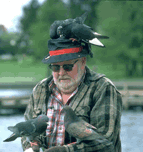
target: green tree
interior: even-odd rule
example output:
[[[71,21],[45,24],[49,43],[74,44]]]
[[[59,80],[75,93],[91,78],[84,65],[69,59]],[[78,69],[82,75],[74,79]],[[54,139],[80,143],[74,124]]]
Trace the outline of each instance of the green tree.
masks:
[[[40,8],[37,13],[36,19],[36,23],[35,24],[34,22],[30,28],[31,35],[30,33],[30,39],[32,42],[31,47],[34,51],[34,55],[36,58],[37,59],[42,59],[44,55],[47,55],[48,53],[47,45],[47,41],[50,37],[49,36],[49,29],[51,24],[56,20],[64,20],[68,18],[74,18],[81,15],[82,14],[86,11],[88,11],[89,12],[87,20],[84,22],[88,25],[94,28],[96,27],[96,10],[95,12],[97,5],[99,3],[93,0],[88,2],[84,0],[84,1],[79,0],[78,4],[77,1],[70,0],[69,3],[63,3],[63,1],[61,0],[52,0],[54,1],[46,0]]]
[[[29,47],[31,43],[30,38],[29,40],[31,33],[30,29],[32,24],[36,23],[36,19],[37,13],[40,7],[40,3],[39,5],[38,0],[31,0],[29,4],[23,7],[23,15],[20,19],[20,23],[19,27],[21,32],[21,35],[18,41],[19,53],[28,53],[32,50],[30,49],[29,48]]]
[[[88,12],[88,16],[85,22],[86,25],[87,23],[87,25],[92,27],[95,31],[96,28],[98,19],[96,10],[98,6],[99,2],[100,1],[90,0],[91,1],[83,0],[69,0],[69,2],[67,6],[68,8],[68,17],[74,18],[78,16],[79,16],[85,12]]]
[[[32,41],[31,45],[31,49],[35,50],[34,51],[33,53],[35,58],[39,60],[43,60],[41,59],[48,54],[48,49],[47,44],[48,39],[50,39],[49,34],[49,29],[52,23],[56,20],[61,20],[66,19],[67,9],[64,5],[64,3],[60,0],[51,0],[53,1],[47,0],[40,8],[37,13],[36,22],[35,24],[34,22],[30,28],[31,35],[30,36],[30,40]]]
[[[105,43],[108,47],[102,51],[96,50],[95,51],[98,57],[104,62],[111,62],[115,65],[116,64],[120,64],[122,63],[126,67],[125,70],[126,75],[130,77],[135,76],[141,76],[142,72],[143,53],[142,48],[143,34],[142,36],[143,28],[143,22],[142,18],[143,12],[142,13],[143,2],[131,1],[126,1],[118,2],[120,1],[115,1],[113,2],[109,1],[107,2],[101,2],[98,8],[98,14],[99,18],[98,29],[102,35],[103,32],[104,34],[109,36],[110,38],[107,43],[106,39]]]
[[[0,38],[0,54],[7,53],[11,53],[12,55],[16,55],[18,51],[17,45],[17,41],[19,37],[19,34],[17,33],[10,32],[12,33],[5,32],[7,33],[3,33]]]

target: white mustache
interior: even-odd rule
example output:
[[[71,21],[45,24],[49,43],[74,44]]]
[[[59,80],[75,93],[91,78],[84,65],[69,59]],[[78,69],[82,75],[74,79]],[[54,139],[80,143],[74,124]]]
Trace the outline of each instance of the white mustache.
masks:
[[[66,79],[70,79],[70,77],[59,77],[58,80]]]

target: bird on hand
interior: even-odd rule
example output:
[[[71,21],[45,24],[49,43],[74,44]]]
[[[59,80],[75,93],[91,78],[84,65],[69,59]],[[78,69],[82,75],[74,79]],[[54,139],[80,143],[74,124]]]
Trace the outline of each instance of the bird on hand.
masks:
[[[81,118],[77,116],[70,106],[64,106],[64,107],[61,112],[65,114],[64,119],[65,129],[69,134],[77,139],[77,141],[86,141],[95,140],[96,134],[96,132],[95,132],[97,128],[88,123]]]
[[[27,137],[30,142],[31,142],[39,135],[43,133],[46,129],[48,124],[49,118],[45,115],[39,115],[37,118],[31,119],[24,122],[17,123],[15,126],[9,126],[8,129],[9,130],[13,132],[13,134],[2,142],[8,142],[13,141],[19,137],[23,137],[23,136]]]

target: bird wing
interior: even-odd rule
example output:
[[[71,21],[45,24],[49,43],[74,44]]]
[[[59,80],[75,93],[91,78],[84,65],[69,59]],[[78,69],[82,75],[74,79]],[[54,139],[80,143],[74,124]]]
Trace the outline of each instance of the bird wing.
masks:
[[[85,24],[82,25],[90,29],[91,30],[93,30],[93,28]]]
[[[27,121],[22,124],[21,124],[18,126],[19,130],[20,137],[21,136],[29,136],[35,132],[36,131],[36,127],[34,123],[34,120],[27,120]]]
[[[10,134],[12,135],[3,141],[3,142],[7,142],[14,141],[18,136],[14,133],[12,134]]]
[[[31,123],[33,130],[31,133],[32,135],[35,131],[36,133],[36,126],[34,122],[31,122]]]
[[[67,132],[74,137],[78,139],[83,140],[87,139],[88,140],[92,140],[93,138],[93,137],[91,139],[91,136],[93,136],[94,133],[93,129],[87,127],[84,123],[80,121],[81,122],[76,122],[69,124],[67,128],[66,129]],[[95,138],[95,135],[94,137]]]
[[[94,126],[90,124],[83,120],[82,120],[84,125],[89,128],[97,130],[95,129],[98,129]]]
[[[82,39],[85,40],[93,40],[91,39],[95,38],[95,36],[93,32],[91,31],[93,30],[89,30],[91,29],[81,24],[79,24],[75,23],[75,25],[74,23],[71,30],[72,32],[75,36],[76,37],[82,40]]]

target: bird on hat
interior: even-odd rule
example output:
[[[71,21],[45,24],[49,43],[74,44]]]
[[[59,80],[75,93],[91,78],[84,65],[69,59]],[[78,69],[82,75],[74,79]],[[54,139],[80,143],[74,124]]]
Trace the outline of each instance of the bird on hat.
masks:
[[[97,39],[105,39],[110,37],[104,36],[103,36],[93,31],[93,29],[84,23],[87,17],[87,12],[86,12],[79,17],[74,18],[76,19],[71,19],[71,18],[64,20],[58,20],[54,21],[50,28],[50,35],[51,39],[49,40],[48,41],[48,47],[49,53],[43,58],[42,62],[47,64],[47,63],[51,64],[52,63],[62,62],[64,61],[71,60],[87,56],[88,55],[90,55],[90,57],[93,57],[93,53],[91,51],[91,44],[102,47],[106,47]]]
[[[64,20],[58,20],[54,21],[52,25],[50,27],[50,37],[53,39],[55,39],[59,37],[60,36],[58,30],[57,32],[58,28],[59,27],[63,25],[61,24],[69,24],[75,22],[76,23],[83,24],[85,20],[87,17],[87,12],[85,12],[85,13],[80,16],[81,17],[76,17],[75,19],[71,19],[71,18]],[[86,26],[85,23],[84,25]]]
[[[109,38],[108,36],[104,36],[96,32],[94,32],[92,28],[84,24],[83,24],[85,20],[87,17],[87,12],[84,13],[84,14],[79,17],[77,17],[74,19],[67,19],[63,21],[56,21],[51,25],[50,32],[50,37],[53,38],[57,38],[61,36],[65,36],[65,38],[68,38],[73,40],[73,41],[77,40],[78,41],[83,41],[83,42],[92,44],[97,46],[104,47],[106,47],[97,39],[105,39]]]

